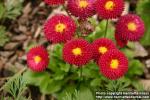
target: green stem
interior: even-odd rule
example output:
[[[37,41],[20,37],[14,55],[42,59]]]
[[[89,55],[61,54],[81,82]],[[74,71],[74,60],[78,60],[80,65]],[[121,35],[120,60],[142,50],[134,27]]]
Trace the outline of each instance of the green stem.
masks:
[[[117,81],[115,80],[113,81],[113,85],[114,89],[113,87],[114,90],[112,91],[117,92],[117,87],[116,89]]]
[[[106,38],[107,34],[108,24],[109,20],[107,18],[105,30],[104,38]]]
[[[80,69],[80,80],[81,82],[83,78],[82,71],[82,66]]]
[[[81,83],[83,80],[82,69],[82,65],[79,69],[80,73],[79,71],[79,82],[77,88],[78,91],[80,88]]]

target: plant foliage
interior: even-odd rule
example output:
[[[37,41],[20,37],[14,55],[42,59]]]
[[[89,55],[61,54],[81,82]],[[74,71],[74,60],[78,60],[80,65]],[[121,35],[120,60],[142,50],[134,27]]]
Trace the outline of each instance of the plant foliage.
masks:
[[[7,19],[11,20],[15,20],[17,16],[19,16],[21,13],[23,0],[3,0],[5,1],[0,1],[0,46],[4,46],[5,43],[9,41],[9,39],[7,35],[6,36],[7,28],[8,27],[4,26],[4,24]]]
[[[4,26],[0,26],[0,46],[3,46],[7,41],[8,43],[9,39],[6,34],[6,31]]]
[[[137,12],[141,17],[144,21],[145,25],[146,29],[145,27],[146,31],[145,34],[141,41],[142,44],[145,45],[149,46],[150,44],[149,45],[150,41],[150,27],[149,29],[150,23],[149,24],[150,20],[150,0],[139,0],[139,2],[137,4],[137,9],[136,10]]]
[[[62,50],[63,46],[62,44],[58,44],[54,46],[53,52],[50,52],[51,56],[50,57],[50,62],[46,71],[41,73],[34,72],[30,70],[24,73],[24,78],[30,85],[34,85],[39,87],[41,92],[45,94],[50,94],[57,95],[58,99],[58,100],[62,100],[63,96],[64,97],[68,100],[72,97],[70,96],[77,94],[77,92],[81,93],[81,91],[80,91],[75,92],[74,90],[78,88],[80,79],[80,69],[79,69],[75,66],[70,65],[63,61],[62,56]],[[91,94],[91,98],[95,98],[93,97],[94,93],[98,88],[100,91],[126,91],[132,89],[129,87],[133,87],[135,89],[140,90],[140,85],[137,80],[136,76],[139,76],[143,74],[143,66],[139,60],[135,60],[134,57],[134,47],[132,43],[129,43],[128,48],[121,49],[128,57],[130,61],[129,68],[129,70],[125,77],[120,80],[118,80],[114,82],[107,79],[100,74],[98,66],[92,61],[88,64],[84,66],[82,70],[83,80],[82,80],[80,88],[85,88],[86,86],[87,91]],[[97,26],[97,30],[85,38],[91,41],[99,37],[95,36],[95,32],[100,35],[103,34],[104,28],[103,30],[105,21],[103,21]],[[114,29],[111,24],[110,22],[109,24],[112,28],[112,30],[110,27],[110,34],[113,33]],[[111,35],[106,37],[111,38],[112,38],[112,35]],[[75,99],[76,100],[80,100],[80,99]],[[87,95],[83,97],[85,98]],[[81,99],[82,100],[84,100],[85,99]]]
[[[3,97],[4,100],[7,98],[7,99],[10,98],[9,100],[13,100],[11,99],[18,100],[30,100],[30,99],[23,96],[23,95],[25,92],[27,88],[26,83],[25,79],[24,81],[22,75],[18,74],[20,75],[16,75],[9,79],[7,83],[5,83],[3,87],[0,89],[4,89],[2,90],[9,94],[12,96]]]

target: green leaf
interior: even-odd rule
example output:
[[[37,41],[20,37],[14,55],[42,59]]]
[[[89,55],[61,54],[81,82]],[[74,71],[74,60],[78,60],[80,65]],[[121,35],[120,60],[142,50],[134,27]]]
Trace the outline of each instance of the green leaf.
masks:
[[[39,87],[41,92],[44,94],[51,94],[56,92],[60,90],[63,84],[63,81],[56,81],[52,79],[46,80],[47,79],[43,80],[43,81]]]
[[[3,4],[0,2],[0,21],[3,17],[5,12],[5,8]]]
[[[84,68],[83,71],[83,75],[88,78],[94,78],[99,76],[99,72],[97,71],[92,70],[87,68]]]
[[[60,64],[60,69],[65,72],[68,72],[70,68],[70,64],[64,63],[60,63],[59,66]]]
[[[75,100],[94,100],[93,94],[92,93],[90,89],[84,86],[81,86],[79,93],[79,97]]]
[[[143,70],[143,64],[138,60],[132,60],[131,62],[130,60],[129,67],[128,71],[126,75],[128,76],[126,77],[135,78],[135,76],[140,75],[142,75],[144,71]]]
[[[17,19],[15,18],[21,14],[23,0],[5,0],[5,5],[4,3],[6,11],[5,14],[5,18],[12,19]]]
[[[98,67],[96,64],[92,62],[93,63],[90,63],[86,65],[85,66],[83,69],[83,76],[85,76],[87,78],[95,78],[100,76],[99,72],[99,68]]]
[[[63,45],[59,44],[58,44],[56,45],[55,45],[52,55],[53,56],[57,58],[62,59],[62,51]]]
[[[128,59],[133,60],[133,59],[135,55],[134,50],[132,49],[122,48],[121,51],[123,51],[128,58]]]
[[[42,82],[46,80],[50,80],[50,74],[46,72],[41,72],[41,73],[30,71],[32,70],[29,70],[25,72],[23,76],[24,77],[24,81],[25,79],[27,83],[30,84],[37,86],[40,86]]]
[[[59,44],[57,46],[56,44],[52,53],[50,53],[51,57],[50,62],[48,66],[48,68],[54,72],[55,72],[61,69],[62,70],[66,72],[68,72],[70,67],[68,66],[70,65],[66,64],[67,63],[63,61],[62,56],[62,48],[63,46]]]
[[[12,96],[10,97],[11,99],[12,100],[12,98],[16,100],[22,100],[24,99],[20,99],[23,98],[25,99],[24,100],[25,100],[26,99],[27,100],[24,96],[23,95],[23,94],[27,88],[26,86],[27,84],[25,80],[24,80],[22,75],[18,74],[15,75],[9,79],[7,83],[4,84],[2,88],[4,92],[5,91],[7,93],[8,93]]]
[[[28,70],[28,71],[24,73],[24,80],[26,80],[28,84],[37,86],[39,87],[41,92],[45,94],[49,94],[54,93],[60,90],[62,85],[64,84],[64,81],[61,80],[61,81],[54,80],[51,75],[47,72],[39,72],[41,73],[34,72],[30,70]]]
[[[74,92],[73,93],[67,92],[66,91],[66,95],[62,98],[58,99],[61,100],[94,100],[94,97],[90,89],[84,86],[81,86],[79,90],[80,91],[74,90]]]
[[[100,78],[95,78],[97,79],[93,79],[90,84],[90,85],[94,87],[101,86],[101,83],[102,79]]]
[[[48,66],[49,69],[54,72],[58,70],[59,70],[58,64],[58,60],[53,57],[51,57],[50,62]]]
[[[53,73],[53,79],[58,80],[63,80],[66,73],[62,71],[58,70],[57,73],[56,71],[54,75]]]
[[[134,88],[139,91],[144,91],[144,86],[137,80],[135,80],[131,83]]]
[[[5,45],[5,43],[9,41],[9,39],[7,35],[6,36],[6,31],[4,26],[0,26],[0,47]]]
[[[76,85],[74,84],[67,84],[63,89],[63,90],[58,93],[58,100],[64,100],[65,97],[65,100],[69,100],[70,99],[66,99],[66,97],[67,93],[72,94],[74,93],[76,89]]]
[[[143,38],[142,37],[141,43],[144,45],[148,45],[146,46],[150,45],[150,27],[149,29],[150,23],[149,24],[150,20],[150,9],[149,11],[150,7],[150,0],[139,0],[138,4],[137,5],[137,9],[136,10],[139,15],[140,15],[143,20],[145,24],[145,27],[146,31]]]
[[[128,91],[129,88],[128,87],[130,84],[130,82],[125,80],[124,78],[120,78],[122,79],[114,80],[112,81],[111,79],[108,83],[107,85],[106,83],[106,87],[107,91],[117,92],[118,91]]]
[[[106,24],[106,20],[104,20],[100,22],[97,26],[94,32],[86,37],[87,40],[91,42],[95,40],[95,39],[102,38],[104,36],[105,32]],[[115,29],[111,22],[109,20],[109,23],[107,31],[107,38],[112,39],[113,41],[114,37],[114,29]]]

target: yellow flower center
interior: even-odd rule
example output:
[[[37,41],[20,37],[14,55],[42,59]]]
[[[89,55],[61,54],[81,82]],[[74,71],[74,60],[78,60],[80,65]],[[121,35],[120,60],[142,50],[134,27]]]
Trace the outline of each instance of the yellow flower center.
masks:
[[[41,62],[42,58],[39,56],[35,56],[34,59],[35,63],[37,63]]]
[[[75,56],[81,55],[82,53],[81,48],[80,48],[76,47],[78,48],[73,49],[72,52]]]
[[[105,47],[99,47],[99,53],[104,54],[109,50]]]
[[[115,6],[114,2],[112,1],[108,1],[107,3],[106,1],[105,8],[107,10],[113,10]]]
[[[133,22],[129,22],[127,26],[128,28],[128,30],[133,31],[135,31],[137,27],[135,23]]]
[[[113,69],[117,69],[119,65],[119,61],[117,59],[113,59],[112,61],[111,59],[110,67]]]
[[[86,0],[83,0],[79,1],[79,7],[82,8],[86,8],[88,6],[88,2]]]
[[[66,28],[65,24],[61,23],[57,24],[55,27],[55,31],[61,33],[66,29]]]

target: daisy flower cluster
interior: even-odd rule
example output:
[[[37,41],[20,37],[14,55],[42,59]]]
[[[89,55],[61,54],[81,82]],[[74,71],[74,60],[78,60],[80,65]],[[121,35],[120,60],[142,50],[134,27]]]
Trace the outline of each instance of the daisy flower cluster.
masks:
[[[48,19],[45,23],[43,28],[44,34],[48,41],[55,44],[58,43],[64,43],[62,53],[63,60],[68,63],[77,66],[78,68],[82,67],[91,61],[95,62],[99,67],[99,70],[102,75],[109,79],[114,80],[118,79],[122,77],[127,73],[128,69],[128,59],[122,51],[121,51],[117,48],[118,46],[122,48],[123,47],[127,45],[128,41],[137,41],[141,39],[144,33],[145,29],[144,24],[142,20],[138,15],[132,14],[122,15],[122,13],[124,9],[124,0],[43,0],[46,4],[51,6],[55,5],[62,5],[66,6],[66,9],[69,14],[68,15],[58,14],[55,15]],[[106,20],[117,19],[117,22],[115,26],[115,34],[114,36],[117,44],[116,44],[105,36],[101,38],[101,37],[95,40],[91,43],[90,43],[82,37],[78,37],[78,28],[81,26],[76,24],[80,21],[84,21],[96,14],[97,14],[99,18]],[[37,46],[35,47],[30,49],[28,53],[27,54],[27,63],[30,69],[37,72],[41,72],[45,70],[47,67],[50,59],[47,50],[42,46]]]

